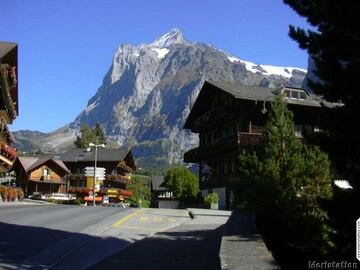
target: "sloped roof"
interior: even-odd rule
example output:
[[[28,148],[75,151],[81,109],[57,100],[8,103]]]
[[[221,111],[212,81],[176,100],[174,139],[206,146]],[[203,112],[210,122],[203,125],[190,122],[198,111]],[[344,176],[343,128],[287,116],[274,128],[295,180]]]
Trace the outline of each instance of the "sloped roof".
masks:
[[[163,184],[164,180],[164,176],[151,176],[151,185],[153,190],[165,190],[165,187],[161,186]]]
[[[0,59],[10,52],[13,49],[17,47],[17,44],[15,43],[4,42],[0,42]]]
[[[97,161],[101,162],[122,161],[127,155],[130,151],[130,149],[126,147],[122,147],[118,149],[107,149],[99,148],[97,154]],[[81,161],[86,162],[93,162],[95,159],[95,152],[94,150],[90,151],[89,152],[83,149],[72,149],[66,153],[61,156],[61,160],[64,162],[77,162]]]
[[[26,169],[26,171],[30,171],[38,167],[39,166],[40,166],[46,162],[53,157],[49,156],[43,156],[45,157],[41,157],[36,160],[32,165],[31,163],[31,166]]]
[[[276,89],[272,88],[245,85],[240,82],[232,81],[205,81],[195,102],[189,114],[184,126],[185,129],[190,128],[190,122],[200,114],[205,111],[209,109],[209,98],[215,95],[216,92],[222,91],[227,93],[238,99],[260,101],[274,101],[276,96],[280,91],[289,89],[290,90],[294,89],[304,91],[308,94],[308,99],[304,100],[296,99],[284,99],[286,103],[291,104],[303,106],[318,107],[334,107],[334,104],[327,102],[321,98],[314,95],[310,95],[303,89],[291,87],[285,87]]]
[[[39,167],[46,163],[46,162],[50,160],[56,164],[61,168],[68,173],[70,173],[69,169],[66,167],[64,163],[60,160],[55,159],[51,156],[44,156],[44,157],[37,158],[39,157],[18,157],[18,160],[25,170],[27,172],[34,170]]]
[[[232,95],[236,98],[241,99],[253,100],[262,101],[271,101],[275,100],[275,96],[283,89],[293,89],[305,91],[310,99],[305,100],[293,99],[285,99],[285,102],[289,104],[295,104],[299,105],[308,106],[321,107],[321,104],[325,101],[320,98],[314,95],[309,95],[306,90],[299,88],[289,87],[277,88],[279,89],[253,86],[245,85],[239,83],[233,82],[229,82],[225,81],[217,82],[210,81],[209,83],[214,86]]]
[[[18,157],[18,159],[22,166],[25,170],[25,171],[29,171],[27,170],[40,158],[32,157]]]
[[[236,98],[240,98],[252,100],[260,100],[262,101],[266,99],[270,99],[267,97],[275,97],[274,93],[272,92],[276,89],[270,88],[261,87],[245,85],[238,83],[234,82],[220,81],[216,82],[212,81],[209,81],[210,84],[220,89],[229,93],[235,97]]]

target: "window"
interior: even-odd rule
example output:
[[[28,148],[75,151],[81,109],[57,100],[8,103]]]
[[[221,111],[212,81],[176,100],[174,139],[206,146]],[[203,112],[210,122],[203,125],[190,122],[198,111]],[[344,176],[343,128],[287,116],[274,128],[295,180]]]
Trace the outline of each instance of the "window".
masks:
[[[298,99],[298,91],[291,91],[291,98],[294,99]]]
[[[289,98],[290,98],[290,92],[291,91],[287,90],[285,92],[286,97]]]
[[[308,98],[308,97],[307,93],[303,90],[296,90],[292,89],[290,90],[286,90],[284,91],[286,98],[302,100],[307,100]]]
[[[43,176],[50,176],[51,172],[49,168],[45,168],[43,171]]]
[[[306,93],[304,92],[300,92],[300,94],[299,99],[304,100],[308,99],[306,97]]]
[[[303,126],[299,125],[295,125],[295,136],[301,138],[303,137]]]

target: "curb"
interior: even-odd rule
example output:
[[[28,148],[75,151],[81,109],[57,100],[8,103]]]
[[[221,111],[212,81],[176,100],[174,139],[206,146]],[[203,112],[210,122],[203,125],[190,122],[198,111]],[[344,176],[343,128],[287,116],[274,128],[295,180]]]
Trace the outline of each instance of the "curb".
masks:
[[[265,244],[261,236],[257,231],[255,219],[255,215],[252,214],[238,213],[233,212],[226,224],[224,224],[219,254],[221,265],[221,269],[226,270],[271,270],[280,269],[270,253],[267,249]]]

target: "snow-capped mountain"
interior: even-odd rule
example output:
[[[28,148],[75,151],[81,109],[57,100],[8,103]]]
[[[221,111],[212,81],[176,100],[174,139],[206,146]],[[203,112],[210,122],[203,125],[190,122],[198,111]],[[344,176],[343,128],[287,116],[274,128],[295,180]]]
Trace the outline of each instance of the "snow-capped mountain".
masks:
[[[105,76],[101,85],[95,94],[89,101],[87,106],[69,126],[61,129],[61,135],[66,142],[73,139],[83,124],[93,125],[100,123],[110,138],[120,144],[128,144],[134,146],[133,150],[136,157],[140,159],[140,162],[153,165],[178,162],[181,158],[182,153],[198,143],[197,136],[181,129],[205,79],[217,81],[221,80],[232,81],[238,81],[245,84],[274,87],[285,85],[300,87],[306,74],[306,70],[290,67],[278,67],[253,63],[242,60],[229,53],[203,43],[188,41],[179,29],[174,29],[150,44],[143,44],[137,45],[123,44],[119,46],[114,55],[111,67]],[[45,143],[45,151],[61,146],[59,138],[54,142],[49,136]],[[58,134],[54,131],[51,136]]]

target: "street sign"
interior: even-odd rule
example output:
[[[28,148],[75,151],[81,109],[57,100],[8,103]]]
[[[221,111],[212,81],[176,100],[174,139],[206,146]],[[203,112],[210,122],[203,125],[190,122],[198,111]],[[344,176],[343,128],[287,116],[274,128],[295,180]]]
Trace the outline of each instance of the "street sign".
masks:
[[[99,180],[104,180],[105,178],[105,170],[106,172],[105,168],[101,167],[97,167],[96,170],[96,178]],[[85,176],[89,177],[93,177],[95,172],[95,168],[93,167],[86,167],[85,170]]]

